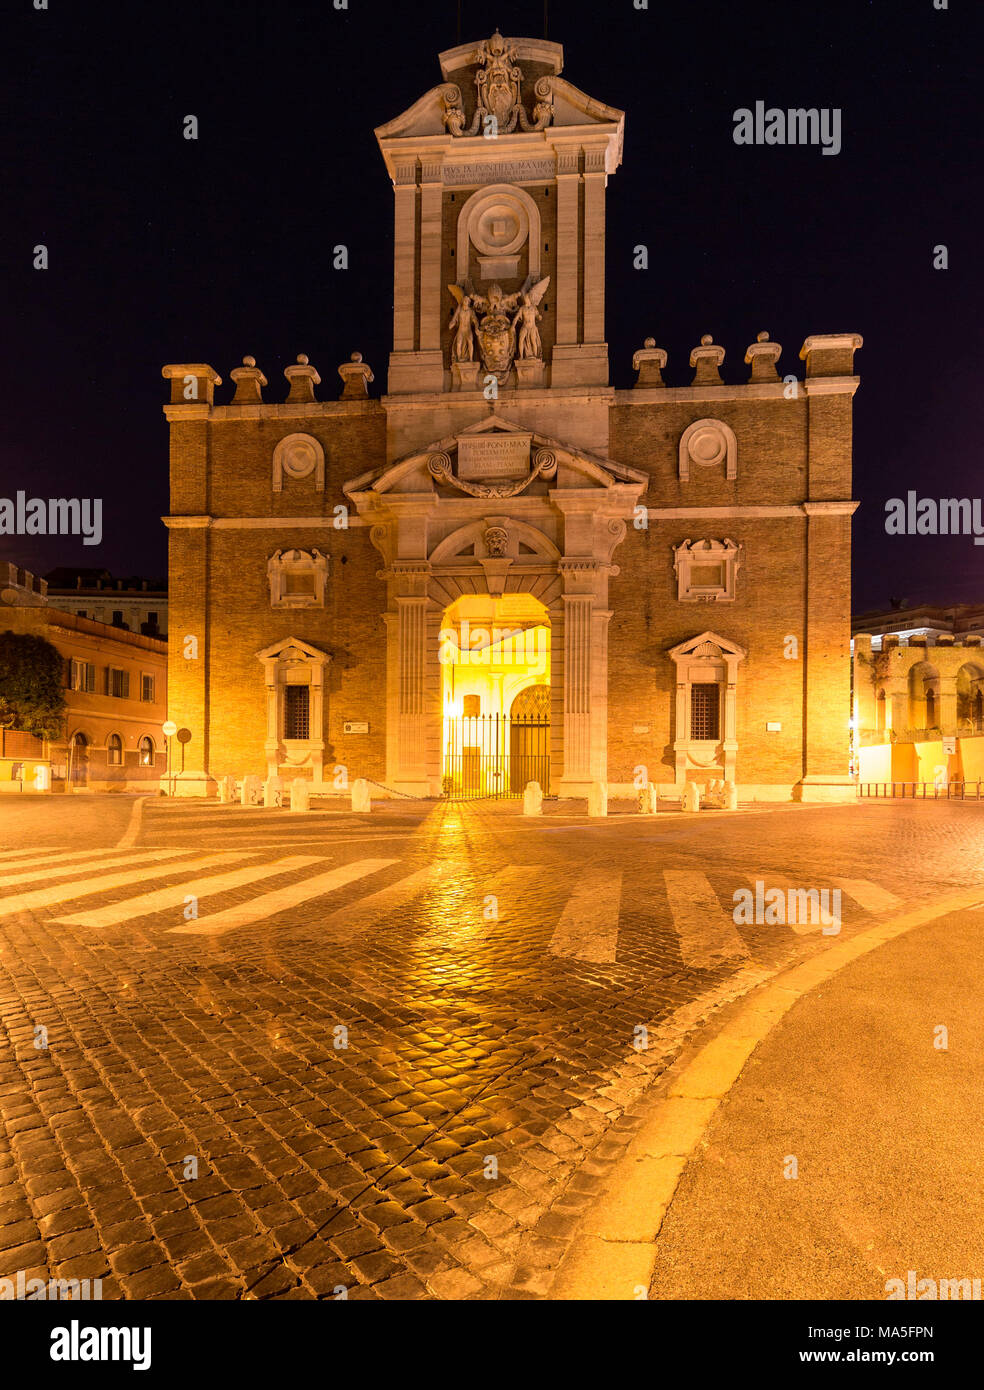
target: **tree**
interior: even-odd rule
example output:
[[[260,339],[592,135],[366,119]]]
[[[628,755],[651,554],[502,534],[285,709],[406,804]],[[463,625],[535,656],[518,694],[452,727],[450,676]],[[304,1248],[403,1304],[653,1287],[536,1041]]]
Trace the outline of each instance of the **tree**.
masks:
[[[61,731],[65,708],[63,689],[64,661],[56,648],[43,637],[8,630],[0,633],[0,724],[32,733],[41,738],[55,738]]]

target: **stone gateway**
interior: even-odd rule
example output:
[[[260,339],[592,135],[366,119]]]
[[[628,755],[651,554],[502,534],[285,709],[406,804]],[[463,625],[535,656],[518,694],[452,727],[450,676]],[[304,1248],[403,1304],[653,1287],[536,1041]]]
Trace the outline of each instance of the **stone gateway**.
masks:
[[[168,364],[171,447],[169,716],[190,733],[174,793],[212,796],[224,777],[297,780],[341,794],[362,778],[407,795],[520,795],[529,781],[560,797],[585,797],[594,783],[618,797],[727,782],[744,798],[835,800],[853,796],[849,772],[851,444],[856,333],[806,337],[803,376],[777,366],[783,348],[763,332],[746,348],[741,382],[722,372],[725,350],[706,333],[690,353],[687,384],[666,385],[667,351],[650,338],[634,356],[635,386],[612,389],[605,329],[606,191],[623,158],[624,115],[565,80],[559,43],[497,35],[440,54],[441,81],[375,133],[394,192],[393,340],[386,395],[370,397],[373,373],[357,352],[339,367],[340,398],[319,400],[320,374],[304,355],[285,368],[286,395],[266,400],[267,379],[251,357],[232,371],[233,397],[219,402],[220,375],[207,363]]]

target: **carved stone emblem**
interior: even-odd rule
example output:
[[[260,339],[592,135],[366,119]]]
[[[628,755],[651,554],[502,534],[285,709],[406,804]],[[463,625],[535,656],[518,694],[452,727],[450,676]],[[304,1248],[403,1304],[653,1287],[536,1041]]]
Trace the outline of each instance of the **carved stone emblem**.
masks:
[[[445,127],[453,137],[474,136],[481,130],[485,133],[490,117],[494,122],[495,134],[509,134],[519,125],[524,132],[543,130],[552,122],[554,114],[552,88],[549,77],[541,76],[534,85],[535,102],[531,121],[521,100],[522,69],[516,62],[516,50],[507,44],[497,29],[492,37],[479,45],[477,54],[476,91],[476,108],[471,122],[466,128],[460,88],[448,83],[442,90]]]
[[[516,356],[524,360],[539,360],[542,355],[542,343],[536,321],[543,317],[538,307],[550,282],[549,276],[534,283],[529,276],[522,290],[506,296],[498,284],[491,285],[487,296],[478,295],[469,281],[462,285],[448,285],[449,290],[458,303],[449,325],[455,332],[451,349],[452,362],[474,361],[474,344],[477,340],[483,364],[488,373],[501,377],[507,375]]]
[[[506,556],[506,548],[508,541],[508,531],[503,526],[491,526],[484,531],[483,538],[488,556],[492,558],[500,558]]]

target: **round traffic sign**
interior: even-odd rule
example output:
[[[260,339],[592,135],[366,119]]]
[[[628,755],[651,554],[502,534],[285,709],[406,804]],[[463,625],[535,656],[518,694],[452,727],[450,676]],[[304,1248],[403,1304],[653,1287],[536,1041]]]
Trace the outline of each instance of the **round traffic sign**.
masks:
[[[177,733],[178,727],[176,723],[172,720],[166,720],[162,726],[162,731],[166,737],[172,737]]]

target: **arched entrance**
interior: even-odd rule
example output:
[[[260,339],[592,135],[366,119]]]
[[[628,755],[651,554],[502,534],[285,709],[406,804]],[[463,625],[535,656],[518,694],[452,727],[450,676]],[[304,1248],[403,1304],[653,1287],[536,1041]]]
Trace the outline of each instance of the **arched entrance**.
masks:
[[[538,781],[546,791],[549,786],[550,619],[545,605],[528,593],[496,595],[485,593],[464,595],[446,608],[439,633],[443,719],[442,790],[454,797],[517,797],[530,779]]]
[[[73,736],[70,752],[70,780],[72,785],[80,787],[88,784],[89,743],[84,733],[78,732]]]

